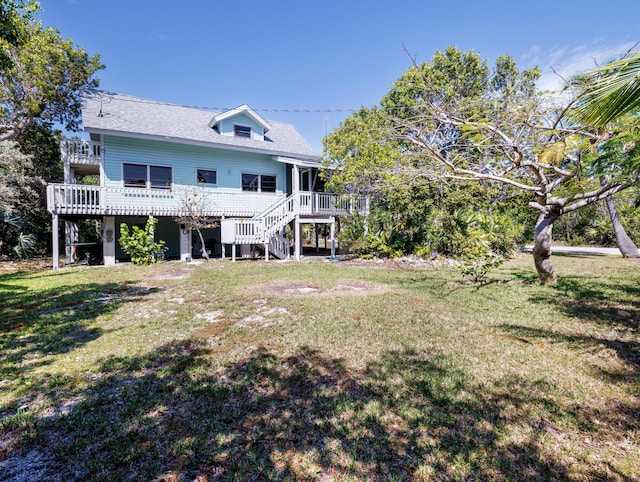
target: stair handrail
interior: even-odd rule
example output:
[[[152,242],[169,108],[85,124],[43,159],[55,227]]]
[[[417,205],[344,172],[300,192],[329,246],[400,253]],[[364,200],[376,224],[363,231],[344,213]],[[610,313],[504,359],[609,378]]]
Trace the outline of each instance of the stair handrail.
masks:
[[[276,256],[281,259],[286,259],[290,258],[290,245],[288,239],[277,232],[269,238],[268,249]]]
[[[263,218],[267,216],[270,212],[277,209],[290,200],[293,200],[297,194],[292,194],[287,197],[284,197],[277,201],[273,204],[268,207],[262,212],[254,216],[254,218]]]

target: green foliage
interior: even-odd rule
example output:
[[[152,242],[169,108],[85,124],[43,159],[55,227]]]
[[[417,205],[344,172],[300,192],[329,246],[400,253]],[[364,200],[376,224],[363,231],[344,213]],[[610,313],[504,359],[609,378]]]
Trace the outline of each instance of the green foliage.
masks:
[[[41,229],[42,224],[32,217],[35,211],[34,206],[44,199],[41,194],[44,188],[42,179],[34,173],[32,157],[21,152],[17,143],[13,141],[0,142],[0,197],[0,254],[5,252],[22,258],[34,252],[36,247],[36,238],[34,231]]]
[[[578,211],[566,215],[559,219],[554,226],[554,238],[563,243],[570,245],[616,246],[616,241],[609,213],[604,203],[597,203],[585,207]],[[635,205],[635,192],[629,190],[615,195],[620,220],[630,238],[636,242],[640,242],[640,213]]]
[[[497,211],[474,211],[460,207],[459,202],[467,196],[455,189],[451,191],[451,196],[438,200],[428,196],[433,186],[413,186],[406,192],[397,192],[373,203],[371,212],[367,220],[370,234],[365,238],[363,218],[353,218],[342,226],[340,234],[342,246],[358,254],[369,253],[384,257],[396,257],[406,254],[415,254],[420,256],[437,254],[460,259],[475,259],[490,253],[510,257],[516,252],[524,232],[524,227],[513,215]],[[445,205],[441,209],[436,204]]]
[[[632,180],[637,177],[640,166],[640,119],[635,118],[625,120],[624,127],[620,126],[618,131],[613,132],[598,146],[598,150],[590,154],[590,170],[589,175],[592,177],[614,175],[622,180]]]
[[[507,55],[498,58],[493,69],[473,51],[466,52],[450,47],[443,52],[436,52],[430,63],[416,64],[407,70],[375,107],[362,110],[348,119],[326,139],[325,156],[340,168],[331,187],[381,193],[385,202],[392,199],[396,189],[408,196],[409,202],[387,203],[388,213],[377,216],[373,223],[379,224],[372,246],[381,253],[427,251],[432,250],[460,258],[512,251],[513,239],[521,237],[523,230],[515,225],[529,221],[528,233],[533,234],[538,247],[548,246],[550,230],[536,229],[538,218],[551,225],[562,217],[630,187],[640,181],[640,126],[636,117],[608,132],[574,124],[567,116],[569,105],[559,106],[534,86],[541,73],[538,68],[519,70],[513,58]],[[423,183],[442,185],[430,206],[413,201],[411,187]],[[555,278],[551,264],[539,262],[550,251],[535,250],[534,255],[541,279]],[[480,219],[471,213],[506,214],[514,223],[494,218]],[[484,193],[460,186],[474,182]],[[376,160],[376,145],[387,150]],[[505,206],[499,208],[487,203],[498,200]],[[502,233],[495,225],[511,227]],[[360,177],[366,181],[360,184],[351,181]],[[420,206],[421,214],[408,208]]]
[[[36,244],[37,238],[33,233],[26,233],[20,232],[18,235],[16,244],[13,248],[14,253],[18,259],[25,259],[31,257],[34,253],[36,248]]]
[[[380,110],[376,108],[369,109],[363,108],[343,121],[339,129],[325,137],[323,141],[324,145],[323,160],[324,165],[329,168],[324,174],[327,178],[327,188],[339,192],[356,192],[365,193],[378,192],[391,182],[394,176],[391,170],[395,164],[399,151],[399,144],[383,140],[389,136],[389,124]]]
[[[433,223],[426,237],[424,246],[427,250],[456,258],[468,257],[475,258],[489,250],[489,240],[487,234],[478,226],[476,213],[470,211],[456,210],[450,214],[438,209],[434,214]]]
[[[356,214],[346,218],[342,218],[340,229],[338,232],[339,243],[342,249],[357,254],[369,254],[369,247],[367,239],[365,237],[365,218],[360,215]]]
[[[130,256],[133,264],[144,265],[152,264],[163,258],[165,250],[167,249],[163,240],[154,241],[154,231],[157,224],[157,219],[150,217],[147,221],[144,230],[136,226],[132,226],[131,231],[125,223],[120,224],[120,237],[119,242],[124,252]]]
[[[403,250],[383,231],[379,231],[368,239],[370,250],[384,257],[393,258],[401,256],[403,254]]]
[[[50,227],[51,216],[46,209],[46,199],[45,182],[58,182],[62,180],[62,166],[59,147],[59,132],[53,130],[46,124],[39,123],[30,125],[13,141],[0,142],[0,209],[20,218],[21,222],[20,229],[6,225],[1,229],[4,242],[5,253],[13,255],[13,247],[17,243],[19,232],[34,234],[36,240],[35,252],[46,252],[51,238]]]
[[[487,281],[488,274],[493,270],[501,266],[506,260],[506,258],[500,255],[496,255],[488,253],[481,256],[477,256],[472,259],[467,259],[464,263],[460,265],[461,272],[464,277],[471,278],[474,282],[478,283]]]
[[[574,110],[574,116],[582,122],[599,126],[604,126],[611,122],[616,120],[627,114],[637,113],[640,108],[640,51],[630,53],[623,58],[588,73],[586,77],[591,82],[581,101]]]
[[[518,251],[518,243],[522,238],[524,227],[509,214],[504,213],[476,212],[478,226],[485,235],[488,242],[490,252],[509,257],[513,257]]]
[[[352,237],[352,244],[362,252],[368,250],[380,256],[396,256],[406,253],[430,253],[434,251],[449,256],[461,258],[471,253],[484,254],[488,250],[509,254],[524,230],[518,225],[525,216],[520,212],[531,209],[513,192],[514,188],[487,181],[482,183],[462,184],[440,178],[439,182],[431,182],[442,170],[439,161],[431,159],[428,151],[417,150],[415,144],[437,127],[437,121],[423,114],[426,105],[455,106],[455,114],[479,119],[493,110],[502,109],[517,96],[532,96],[539,70],[532,69],[519,72],[512,57],[503,56],[498,59],[493,75],[485,61],[474,51],[465,52],[449,46],[444,52],[436,52],[431,61],[416,65],[405,71],[377,107],[362,109],[345,120],[338,129],[325,138],[325,162],[337,168],[331,175],[330,187],[335,190],[355,191],[378,194],[369,219],[371,235],[366,239]],[[468,145],[484,138],[476,127],[464,129],[448,129],[443,140],[446,154],[452,158],[458,156],[458,145]],[[495,207],[495,199],[511,200],[510,223],[496,217],[500,210]],[[490,210],[496,214],[482,218],[471,211],[484,212]],[[407,126],[416,127],[409,135],[404,135]],[[484,163],[487,170],[492,159],[488,156]],[[500,232],[495,223],[501,228],[511,227]]]
[[[432,226],[426,239],[425,248],[430,251],[440,253],[457,258],[474,260],[492,254],[509,257],[514,255],[517,251],[517,244],[523,232],[523,227],[509,216],[505,214],[464,210],[457,210],[451,213],[447,213],[440,211],[435,212]]]
[[[97,87],[98,81],[92,77],[101,67],[98,54],[90,57],[85,50],[74,45],[71,39],[62,39],[55,28],[44,28],[34,17],[40,5],[36,2],[13,1],[0,8],[3,22],[6,26],[0,38],[0,117],[0,140],[13,139],[35,121],[61,122],[68,130],[78,129],[81,106],[80,92],[85,89]]]
[[[431,63],[425,62],[420,65],[415,65],[402,74],[399,80],[394,83],[390,91],[380,102],[388,110],[393,110],[392,114],[401,117],[410,117],[413,113],[411,107],[420,105],[428,98],[437,98],[440,103],[445,104],[455,99],[463,98],[469,100],[477,98],[483,93],[489,81],[489,69],[487,63],[474,51],[465,52],[449,45],[444,52],[436,51],[433,56]]]

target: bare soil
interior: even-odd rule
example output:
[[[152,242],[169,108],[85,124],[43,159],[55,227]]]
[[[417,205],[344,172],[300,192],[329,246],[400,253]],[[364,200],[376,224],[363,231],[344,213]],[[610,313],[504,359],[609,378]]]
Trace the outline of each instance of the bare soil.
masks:
[[[334,286],[327,288],[320,288],[317,284],[293,281],[278,281],[251,287],[251,290],[257,290],[262,293],[280,295],[309,296],[347,296],[362,295],[362,296],[379,294],[391,291],[387,285],[357,280],[353,280],[347,279],[338,281]]]

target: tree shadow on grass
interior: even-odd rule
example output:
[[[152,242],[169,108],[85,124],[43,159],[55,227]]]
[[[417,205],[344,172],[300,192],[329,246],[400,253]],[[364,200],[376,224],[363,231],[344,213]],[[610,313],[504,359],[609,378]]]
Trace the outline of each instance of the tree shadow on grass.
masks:
[[[640,368],[640,342],[638,338],[638,330],[640,326],[640,287],[632,280],[620,280],[604,283],[599,279],[584,276],[565,276],[558,280],[556,284],[545,290],[539,290],[529,300],[542,306],[555,308],[568,317],[593,323],[608,331],[594,334],[570,333],[560,330],[543,330],[507,325],[502,328],[528,336],[554,339],[579,346],[598,345],[615,351],[619,357],[633,367],[637,373]]]
[[[78,283],[46,288],[29,290],[9,284],[0,285],[0,378],[3,390],[7,388],[14,389],[19,385],[26,387],[21,391],[37,390],[42,380],[31,376],[34,370],[51,362],[47,355],[66,353],[99,337],[104,331],[91,323],[98,317],[111,312],[124,303],[141,300],[154,290],[139,287],[129,282],[123,283]],[[14,410],[15,400],[8,406],[0,403],[0,413]],[[0,276],[0,280],[19,275],[13,274]]]
[[[362,370],[351,370],[340,360],[306,347],[291,355],[280,355],[258,348],[248,358],[216,369],[209,349],[202,343],[187,341],[167,345],[143,358],[111,358],[102,365],[104,376],[66,416],[38,421],[28,444],[56,454],[57,465],[48,468],[53,480],[191,480],[200,475],[212,480],[498,480],[561,480],[569,478],[569,462],[556,457],[547,440],[561,432],[562,407],[557,406],[544,383],[532,383],[515,376],[486,387],[471,382],[444,357],[411,351],[389,352]],[[582,472],[586,479],[608,479],[613,471],[594,464]]]

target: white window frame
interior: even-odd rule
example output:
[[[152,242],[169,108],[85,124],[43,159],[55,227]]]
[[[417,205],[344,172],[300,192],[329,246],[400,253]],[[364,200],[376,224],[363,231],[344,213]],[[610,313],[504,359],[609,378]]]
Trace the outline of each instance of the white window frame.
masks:
[[[242,124],[238,124],[234,123],[233,126],[233,136],[236,137],[244,138],[253,139],[253,127],[250,125]],[[248,135],[238,135],[237,130],[237,128],[246,129],[248,129]]]
[[[195,174],[196,184],[198,186],[218,186],[218,170],[216,169],[202,168],[196,168]],[[198,180],[198,171],[203,171],[214,172],[216,176],[216,183],[200,182]]]
[[[167,191],[173,191],[174,185],[173,166],[168,166],[152,164],[141,163],[131,162],[122,162],[122,179],[123,187],[127,188],[136,189],[153,189]],[[145,187],[139,186],[127,185],[125,177],[125,165],[129,165],[142,166],[146,167]],[[151,187],[151,167],[165,168],[169,169],[171,173],[171,181],[169,186],[165,188],[161,187]]]
[[[277,193],[278,189],[278,176],[275,174],[266,173],[262,173],[242,172],[241,175],[241,188],[242,192],[247,192],[247,193],[251,192],[264,193],[262,192],[271,193]],[[243,188],[242,177],[245,175],[258,176],[258,190],[254,191],[250,190],[246,190]],[[262,191],[262,176],[269,176],[275,178],[275,191]]]

